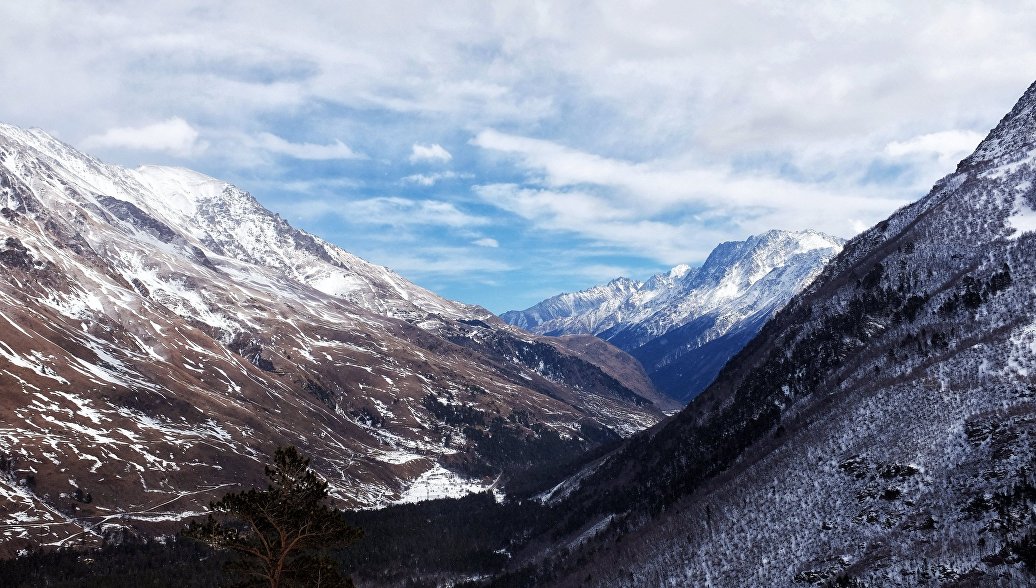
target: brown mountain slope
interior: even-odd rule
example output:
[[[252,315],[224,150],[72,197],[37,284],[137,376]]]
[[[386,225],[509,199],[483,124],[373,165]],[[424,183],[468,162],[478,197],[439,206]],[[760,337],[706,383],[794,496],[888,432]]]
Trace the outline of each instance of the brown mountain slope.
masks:
[[[278,444],[294,444],[311,456],[343,505],[364,506],[485,489],[512,473],[565,457],[657,422],[663,416],[640,379],[622,383],[623,372],[598,366],[588,354],[573,354],[562,343],[505,326],[483,309],[448,301],[290,226],[235,187],[187,170],[164,168],[123,169],[103,164],[39,132],[1,126],[0,131],[0,373],[0,485],[4,548],[98,536],[102,528],[174,521],[201,508],[220,487],[256,482],[267,454]],[[608,361],[631,362],[613,353]]]

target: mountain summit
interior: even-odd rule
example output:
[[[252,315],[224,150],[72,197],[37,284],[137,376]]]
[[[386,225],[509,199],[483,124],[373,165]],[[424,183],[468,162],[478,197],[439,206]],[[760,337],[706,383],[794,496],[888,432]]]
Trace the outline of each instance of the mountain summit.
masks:
[[[682,264],[642,282],[623,278],[579,292],[554,296],[523,311],[510,311],[500,316],[507,322],[535,333],[550,335],[592,334],[612,343],[640,360],[658,389],[684,404],[711,383],[728,359],[740,350],[772,315],[815,278],[830,259],[840,251],[844,241],[815,231],[792,232],[774,230],[744,240],[719,244],[698,269]]]

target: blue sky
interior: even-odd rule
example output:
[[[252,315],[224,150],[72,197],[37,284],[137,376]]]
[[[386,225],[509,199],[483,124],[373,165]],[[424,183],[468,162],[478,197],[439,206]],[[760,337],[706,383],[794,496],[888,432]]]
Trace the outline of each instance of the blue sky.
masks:
[[[702,2],[674,1],[546,2],[427,2],[254,1],[145,3],[110,0],[89,3],[44,0],[0,5],[0,78],[5,82],[0,121],[41,128],[103,159],[130,166],[148,163],[182,165],[235,182],[292,223],[449,297],[503,311],[623,275],[642,278],[680,263],[700,263],[715,244],[772,229],[817,229],[848,238],[922,194],[980,141],[1036,76],[1036,10],[1027,2]]]

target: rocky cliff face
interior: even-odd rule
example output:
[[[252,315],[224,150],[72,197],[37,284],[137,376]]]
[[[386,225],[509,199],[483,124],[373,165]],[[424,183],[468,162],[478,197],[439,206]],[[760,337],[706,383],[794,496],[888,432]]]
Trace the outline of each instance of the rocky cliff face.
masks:
[[[728,359],[739,351],[758,332],[764,322],[818,275],[825,265],[841,248],[843,241],[814,231],[791,232],[774,230],[739,242],[721,243],[699,268],[681,265],[641,283],[623,278],[579,292],[554,296],[524,311],[511,311],[502,315],[503,320],[536,333],[554,335],[591,333],[617,346],[639,359],[657,388],[680,403],[686,403],[712,382]]]
[[[131,170],[102,163],[42,133],[0,125],[0,485],[3,547],[44,543],[59,544],[72,536],[97,535],[101,526],[159,523],[194,513],[222,488],[258,480],[265,457],[276,444],[295,444],[310,456],[342,505],[369,506],[502,487],[511,474],[558,460],[653,424],[661,418],[654,391],[627,355],[574,353],[564,341],[527,334],[506,325],[484,309],[449,301],[291,226],[235,186],[187,170],[152,166]]]

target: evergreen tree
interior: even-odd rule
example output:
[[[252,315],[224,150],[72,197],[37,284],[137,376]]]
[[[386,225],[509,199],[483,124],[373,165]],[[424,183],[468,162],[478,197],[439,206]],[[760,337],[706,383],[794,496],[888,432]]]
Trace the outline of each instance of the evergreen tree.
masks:
[[[361,532],[344,521],[342,513],[326,504],[328,484],[309,469],[309,459],[304,457],[293,447],[277,448],[272,464],[264,468],[269,484],[267,489],[228,494],[210,505],[212,512],[204,523],[191,523],[185,534],[215,548],[232,550],[240,556],[227,565],[242,579],[240,586],[267,586],[271,588],[304,587],[341,587],[353,585],[350,579],[341,576],[335,564],[325,553],[325,549],[346,546],[360,537]]]

